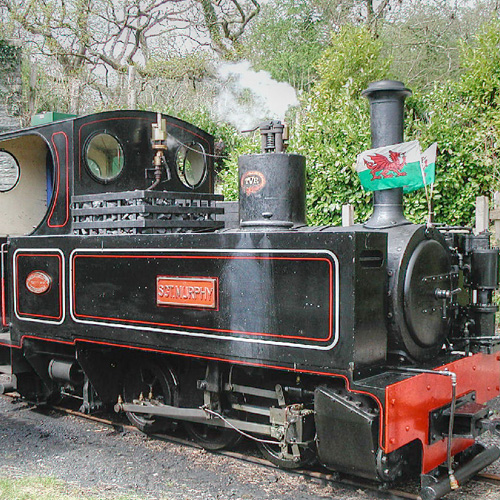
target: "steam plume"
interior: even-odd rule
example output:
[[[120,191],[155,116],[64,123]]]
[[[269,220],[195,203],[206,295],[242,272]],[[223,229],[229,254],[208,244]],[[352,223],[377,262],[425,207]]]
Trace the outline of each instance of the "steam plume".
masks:
[[[217,71],[222,82],[222,87],[215,104],[215,111],[219,118],[230,123],[240,130],[253,128],[266,119],[284,119],[287,109],[291,106],[298,104],[296,92],[288,83],[274,81],[266,70],[256,72],[251,69],[249,62],[245,61],[237,63],[222,64]]]

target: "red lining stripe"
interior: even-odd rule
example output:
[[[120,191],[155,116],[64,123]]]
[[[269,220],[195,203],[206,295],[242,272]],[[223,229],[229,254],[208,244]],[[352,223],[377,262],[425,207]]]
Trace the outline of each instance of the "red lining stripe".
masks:
[[[63,290],[62,275],[62,256],[58,253],[53,254],[45,253],[18,253],[16,256],[16,281],[17,285],[16,296],[17,313],[21,316],[30,317],[37,317],[49,319],[61,320],[63,316],[62,297]],[[60,313],[58,317],[54,316],[22,312],[20,309],[19,293],[20,289],[19,272],[19,256],[30,257],[54,257],[59,259],[59,307]]]
[[[75,254],[72,258],[72,274],[71,279],[73,311],[75,316],[80,318],[99,319],[107,321],[116,321],[121,323],[138,324],[178,328],[202,331],[211,331],[221,333],[233,333],[243,335],[266,337],[282,339],[323,342],[327,342],[331,340],[333,336],[333,268],[331,259],[315,257],[284,257],[232,256],[206,255],[208,256],[177,255],[173,256],[163,255],[112,255],[108,254],[90,255]],[[142,320],[136,320],[80,314],[76,312],[75,261],[78,258],[109,258],[162,259],[212,259],[235,260],[278,260],[301,261],[323,261],[328,263],[329,267],[330,280],[329,301],[329,330],[327,338],[308,337],[293,335],[286,335],[274,334],[263,332],[252,332],[235,330],[193,326],[154,322]]]
[[[2,273],[1,274],[1,296],[2,294],[1,302],[1,306],[2,326],[8,326],[7,322],[6,309],[6,278],[5,280],[6,272],[6,262],[5,255],[7,252],[5,249],[8,244],[4,243],[0,245],[0,265]]]
[[[49,216],[47,220],[47,225],[52,228],[60,228],[65,226],[69,219],[69,147],[68,136],[63,131],[52,134],[51,141],[55,150],[57,169],[57,177],[56,190]],[[66,217],[63,224],[52,224],[51,222],[58,199],[59,195],[60,181],[61,171],[59,153],[55,142],[54,137],[59,134],[63,135],[65,139],[65,144],[66,148],[65,153],[65,197]]]
[[[2,296],[1,306],[2,320],[2,324],[3,326],[7,326],[6,318],[6,314],[5,293],[5,278],[3,277],[1,278]],[[3,254],[2,257],[3,259]]]

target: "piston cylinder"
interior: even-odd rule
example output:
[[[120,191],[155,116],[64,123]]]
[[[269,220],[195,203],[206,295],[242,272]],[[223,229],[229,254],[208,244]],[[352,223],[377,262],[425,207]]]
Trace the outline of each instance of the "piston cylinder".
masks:
[[[263,154],[244,155],[239,158],[240,214],[241,227],[285,228],[305,224],[306,219],[305,186],[305,159],[302,155],[279,153],[267,153]]]
[[[471,252],[470,271],[470,285],[473,290],[472,297],[472,302],[470,306],[470,314],[473,321],[473,326],[471,330],[476,337],[495,335],[495,315],[498,310],[497,306],[493,301],[493,295],[494,291],[498,286],[498,264],[499,252],[498,248],[488,249],[476,249]]]
[[[470,278],[472,288],[479,290],[494,290],[498,287],[499,275],[498,261],[499,257],[499,251],[497,247],[492,249],[476,249],[472,251],[471,258],[471,274]]]
[[[79,365],[75,361],[71,361],[52,359],[49,364],[48,371],[49,376],[52,380],[62,382],[68,382],[76,385],[80,385],[83,383],[84,377],[83,373]]]
[[[16,384],[15,379],[10,378],[12,380],[1,383],[0,384],[0,394],[4,394],[15,391],[17,387]]]

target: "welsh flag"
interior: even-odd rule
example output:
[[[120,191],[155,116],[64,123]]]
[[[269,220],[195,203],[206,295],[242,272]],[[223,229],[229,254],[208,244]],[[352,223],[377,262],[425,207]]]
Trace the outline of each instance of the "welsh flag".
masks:
[[[420,177],[407,185],[403,186],[403,190],[405,193],[414,191],[430,184],[434,184],[435,179],[437,148],[437,143],[433,143],[430,147],[421,154],[420,167]]]
[[[371,191],[401,187],[406,192],[411,192],[435,181],[435,161],[437,144],[434,144],[422,154],[419,141],[412,141],[366,151],[358,155],[356,169],[360,178],[361,183],[365,190]]]

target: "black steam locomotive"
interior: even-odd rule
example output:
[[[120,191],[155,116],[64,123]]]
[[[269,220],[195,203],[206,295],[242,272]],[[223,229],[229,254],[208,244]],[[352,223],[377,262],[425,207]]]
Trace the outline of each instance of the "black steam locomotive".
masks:
[[[64,395],[82,399],[82,410],[90,412],[112,404],[144,432],[155,432],[182,421],[192,436],[210,450],[234,446],[242,435],[252,436],[269,459],[283,467],[299,467],[316,460],[333,470],[388,483],[410,475],[422,477],[422,499],[438,499],[500,456],[499,448],[479,445],[475,439],[486,430],[496,431],[500,424],[491,418],[487,403],[500,393],[500,338],[495,335],[492,295],[498,284],[498,249],[491,249],[488,232],[476,235],[469,229],[410,224],[403,216],[401,188],[375,192],[373,216],[364,224],[347,227],[308,227],[305,222],[305,158],[283,152],[283,126],[273,121],[261,129],[263,153],[241,157],[239,220],[233,225],[220,195],[214,194],[214,141],[209,134],[177,118],[136,111],[117,111],[69,119],[0,136],[1,331],[0,336],[0,369],[12,378],[1,390],[16,390],[26,399],[41,403]],[[399,82],[385,81],[372,84],[365,92],[371,103],[373,148],[402,142],[404,100],[409,91]]]

